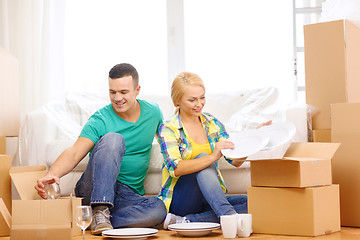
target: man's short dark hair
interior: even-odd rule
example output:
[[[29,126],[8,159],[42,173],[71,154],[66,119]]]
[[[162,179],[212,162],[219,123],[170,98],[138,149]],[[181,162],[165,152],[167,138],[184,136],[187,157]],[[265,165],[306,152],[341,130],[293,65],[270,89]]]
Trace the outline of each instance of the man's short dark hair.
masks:
[[[139,78],[137,70],[130,64],[126,63],[122,63],[114,66],[109,72],[109,78],[111,79],[115,79],[124,77],[128,76],[132,76],[134,82],[134,86],[137,87],[139,83]]]

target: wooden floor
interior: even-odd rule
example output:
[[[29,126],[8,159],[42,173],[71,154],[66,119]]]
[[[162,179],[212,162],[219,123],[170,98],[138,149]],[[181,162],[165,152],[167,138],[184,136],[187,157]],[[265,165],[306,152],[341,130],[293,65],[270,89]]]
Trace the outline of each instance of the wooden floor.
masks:
[[[360,228],[351,228],[343,227],[340,232],[338,232],[322,236],[314,237],[305,237],[293,236],[275,235],[253,234],[247,239],[270,240],[305,240],[309,239],[324,240],[360,240]],[[216,240],[220,239],[224,239],[222,235],[221,230],[215,230],[209,235],[202,237],[192,238],[194,237],[182,237],[175,232],[163,230],[159,230],[159,233],[155,236],[147,238],[150,240],[166,240],[164,239],[173,240],[177,240],[181,239],[184,240],[188,239],[190,240],[199,239]],[[105,239],[103,240],[110,239],[112,238],[103,238],[105,237],[91,235],[91,234],[88,230],[86,233],[85,239],[88,240]],[[72,239],[75,240],[82,240],[82,236],[77,236]],[[0,240],[10,240],[10,237],[0,237]]]

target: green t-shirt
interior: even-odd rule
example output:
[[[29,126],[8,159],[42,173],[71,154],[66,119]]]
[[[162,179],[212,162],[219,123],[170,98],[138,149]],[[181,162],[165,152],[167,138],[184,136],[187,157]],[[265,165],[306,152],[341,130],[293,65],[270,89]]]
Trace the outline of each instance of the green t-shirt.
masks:
[[[93,114],[83,128],[80,136],[90,139],[96,144],[102,136],[110,132],[119,133],[124,137],[126,150],[121,165],[120,171],[117,180],[130,187],[136,192],[142,195],[145,194],[143,183],[148,169],[152,144],[155,135],[158,131],[160,125],[163,121],[163,115],[157,103],[150,103],[146,101],[138,99],[141,109],[141,113],[139,119],[135,123],[126,121],[119,117],[114,111],[111,104],[108,105],[102,108]]]

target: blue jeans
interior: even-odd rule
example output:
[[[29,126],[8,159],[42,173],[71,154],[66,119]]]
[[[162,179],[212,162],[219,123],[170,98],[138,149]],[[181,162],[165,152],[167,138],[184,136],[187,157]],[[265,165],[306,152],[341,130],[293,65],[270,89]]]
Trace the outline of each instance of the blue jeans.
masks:
[[[184,216],[191,222],[218,222],[221,215],[229,215],[239,213],[247,213],[247,195],[240,195],[226,196],[222,190],[216,170],[215,163],[206,168],[196,173],[180,176],[174,188],[173,196],[169,212],[180,216]],[[200,154],[195,158],[197,158],[207,155],[205,154]]]
[[[86,169],[76,185],[75,192],[77,197],[82,197],[84,205],[102,204],[109,205],[111,216],[110,220],[114,228],[125,227],[153,227],[162,223],[167,213],[164,203],[156,197],[145,197],[135,192],[128,186],[117,181],[121,166],[121,162],[125,152],[125,141],[122,135],[115,133],[108,133],[101,138],[95,146],[90,157],[89,162]]]

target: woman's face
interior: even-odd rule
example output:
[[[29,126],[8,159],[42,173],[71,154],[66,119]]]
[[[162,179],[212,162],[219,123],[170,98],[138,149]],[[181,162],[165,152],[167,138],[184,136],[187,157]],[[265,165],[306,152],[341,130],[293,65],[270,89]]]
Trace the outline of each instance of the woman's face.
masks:
[[[205,97],[205,91],[203,87],[199,86],[187,86],[185,89],[184,93],[179,102],[180,112],[182,115],[184,114],[188,116],[200,116],[202,112],[202,110],[206,102]]]

